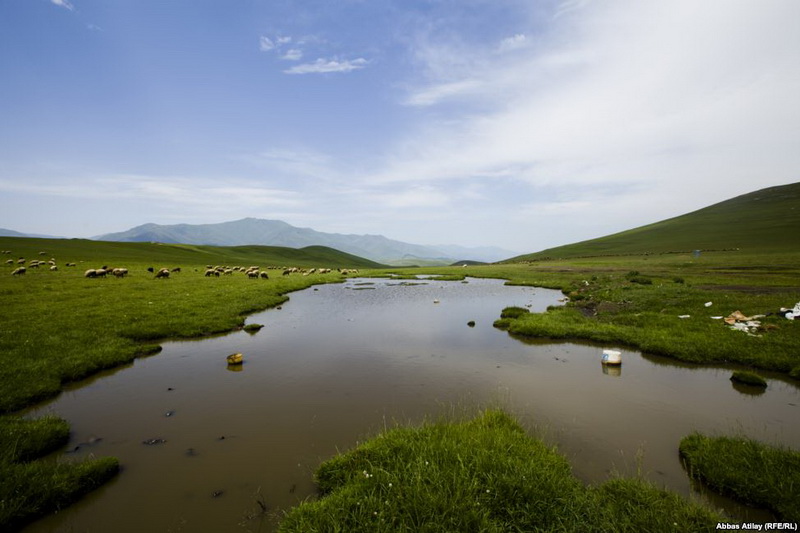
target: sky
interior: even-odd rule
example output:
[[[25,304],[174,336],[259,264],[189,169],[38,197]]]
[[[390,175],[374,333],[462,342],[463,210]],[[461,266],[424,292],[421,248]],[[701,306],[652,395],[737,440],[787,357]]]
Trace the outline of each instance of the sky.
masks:
[[[498,246],[521,254],[597,237],[673,217],[758,189],[800,181],[800,2],[793,0],[544,0],[0,0],[0,228],[45,235],[87,238],[144,224],[215,223],[249,217],[275,219],[325,232],[381,235],[410,243]]]

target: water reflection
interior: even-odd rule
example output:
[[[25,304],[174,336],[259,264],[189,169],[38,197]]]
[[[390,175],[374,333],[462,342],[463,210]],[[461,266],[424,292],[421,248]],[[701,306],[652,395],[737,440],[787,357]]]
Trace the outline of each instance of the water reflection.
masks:
[[[620,377],[622,373],[622,365],[608,365],[601,362],[602,374],[616,377]]]
[[[501,280],[470,280],[466,283],[426,280],[423,285],[384,280],[355,280],[294,293],[282,309],[258,313],[247,321],[266,325],[256,336],[243,332],[197,341],[166,343],[160,356],[137,360],[132,367],[86,383],[31,411],[32,416],[52,412],[66,418],[72,426],[71,457],[114,455],[122,460],[123,474],[113,483],[70,508],[31,526],[27,531],[241,531],[243,527],[274,527],[277,517],[263,525],[262,501],[277,514],[316,494],[312,473],[321,461],[353,446],[393,423],[417,423],[440,414],[502,404],[528,427],[536,427],[568,457],[578,478],[602,482],[612,471],[634,476],[640,471],[657,483],[687,495],[693,491],[676,453],[681,438],[698,430],[712,435],[734,432],[799,448],[800,428],[795,422],[800,398],[797,387],[771,378],[768,394],[747,397],[729,386],[728,370],[702,368],[622,350],[625,372],[611,366],[597,371],[602,349],[595,344],[524,339],[524,343],[491,326],[505,306],[522,306],[541,313],[561,296],[554,290],[504,286]],[[231,353],[245,353],[244,365],[228,368],[224,358]],[[141,444],[152,437],[166,440],[157,447]]]

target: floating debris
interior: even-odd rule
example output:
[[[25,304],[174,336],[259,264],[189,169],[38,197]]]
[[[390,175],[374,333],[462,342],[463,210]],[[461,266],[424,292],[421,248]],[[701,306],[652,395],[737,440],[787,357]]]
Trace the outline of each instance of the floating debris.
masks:
[[[167,442],[166,439],[156,438],[150,438],[152,439],[147,439],[141,442],[144,444],[150,446],[163,444]]]
[[[602,363],[608,365],[621,365],[621,352],[616,350],[611,350],[607,349],[602,351]]]
[[[172,417],[175,413],[175,411],[173,410],[169,410],[165,412],[164,416],[167,417]]]
[[[234,353],[227,356],[227,363],[230,365],[238,365],[243,363],[243,354],[240,352],[236,352],[238,353]]]

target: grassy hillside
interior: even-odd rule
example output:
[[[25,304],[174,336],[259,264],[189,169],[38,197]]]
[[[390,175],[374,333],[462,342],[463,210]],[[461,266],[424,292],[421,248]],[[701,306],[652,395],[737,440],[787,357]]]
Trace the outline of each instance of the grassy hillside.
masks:
[[[15,261],[19,258],[49,260],[52,256],[62,268],[66,262],[85,263],[87,268],[108,263],[119,264],[131,262],[145,264],[155,267],[165,267],[177,265],[203,267],[208,264],[232,264],[270,266],[371,268],[380,266],[378,263],[324,246],[311,246],[299,249],[282,247],[251,245],[228,247],[196,245],[126,242],[111,242],[80,239],[47,239],[0,237],[0,249],[12,252],[1,256],[4,263],[10,258]]]
[[[800,248],[800,183],[768,188],[744,195],[677,217],[604,237],[553,248],[509,259],[508,262],[539,260],[546,258],[560,258],[678,252],[696,250],[719,250],[740,249],[747,252],[791,250]]]

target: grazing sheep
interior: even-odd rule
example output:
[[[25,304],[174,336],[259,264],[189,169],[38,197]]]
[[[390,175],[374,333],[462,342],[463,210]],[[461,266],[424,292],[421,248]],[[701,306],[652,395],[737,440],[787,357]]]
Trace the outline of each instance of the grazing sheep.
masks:
[[[84,273],[84,277],[89,278],[93,278],[97,277],[97,273],[95,269],[89,269]]]
[[[129,273],[127,268],[115,268],[111,271],[114,276],[118,278],[122,278]]]
[[[23,258],[21,258],[17,260],[17,264],[21,265],[25,264],[26,260]]]
[[[11,265],[13,265],[13,260],[10,259],[6,261],[6,264]]]
[[[24,275],[26,272],[26,268],[24,267],[17,267],[12,273],[12,275]]]
[[[170,275],[170,270],[166,268],[162,268],[156,273],[155,278],[155,279],[164,278],[168,278]]]
[[[211,269],[207,269],[205,272],[205,277],[209,277],[214,276],[219,277],[220,273],[216,270],[212,268]]]
[[[49,268],[50,271],[57,271],[58,269],[57,265],[51,265]]]
[[[247,272],[248,279],[249,278],[253,278],[257,279],[259,276],[259,271],[257,270],[251,270]]]
[[[76,263],[66,263],[65,267],[66,266],[69,267],[73,267],[77,266]]]
[[[105,277],[108,272],[107,268],[103,267],[105,268],[95,269],[96,277]]]
[[[260,272],[260,278],[265,279],[269,279],[269,276],[267,272]]]
[[[181,268],[180,267],[176,267],[172,269],[171,272],[177,273],[181,272]]]

